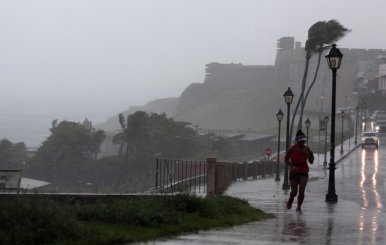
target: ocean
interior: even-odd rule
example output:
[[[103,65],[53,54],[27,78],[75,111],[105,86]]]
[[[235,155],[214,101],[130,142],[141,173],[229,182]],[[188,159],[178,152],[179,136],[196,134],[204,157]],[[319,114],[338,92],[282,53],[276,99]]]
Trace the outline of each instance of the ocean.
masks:
[[[52,121],[56,119],[60,121],[66,120],[70,121],[81,122],[87,117],[77,113],[66,113],[66,115],[58,113],[45,111],[45,112],[40,111],[22,110],[17,111],[6,111],[0,112],[0,139],[7,139],[14,143],[23,142],[25,143],[27,147],[39,147],[46,138],[51,134],[49,129],[52,127]],[[108,118],[96,113],[95,115],[88,115],[87,119],[93,122],[93,125],[103,122]]]

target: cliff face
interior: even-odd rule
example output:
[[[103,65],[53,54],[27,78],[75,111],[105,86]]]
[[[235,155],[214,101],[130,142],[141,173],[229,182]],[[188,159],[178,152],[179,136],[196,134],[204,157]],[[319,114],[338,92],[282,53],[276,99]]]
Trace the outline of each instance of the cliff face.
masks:
[[[283,98],[283,94],[290,86],[295,95],[291,109],[294,109],[299,97],[305,62],[305,53],[299,42],[294,45],[294,38],[279,39],[277,55],[274,66],[247,66],[240,64],[227,64],[211,63],[206,66],[206,77],[203,83],[195,83],[188,86],[179,98],[171,98],[155,100],[141,107],[132,107],[122,114],[127,115],[139,110],[148,112],[164,113],[178,120],[190,122],[204,129],[226,129],[230,130],[245,129],[253,129],[258,130],[277,127],[276,114],[280,107],[284,112],[286,108]],[[339,48],[344,55],[342,65],[338,72],[337,83],[337,107],[352,106],[357,106],[357,95],[355,82],[358,78],[358,74],[362,74],[360,79],[370,79],[376,77],[378,73],[377,57],[386,55],[384,50],[345,49]],[[327,49],[326,54],[322,54],[320,66],[316,82],[308,97],[306,110],[320,111],[326,113],[330,112],[332,72],[328,68],[324,56],[328,53]],[[118,116],[116,115],[96,127],[108,130],[119,129]],[[307,88],[313,79],[319,56],[314,55],[310,62],[307,83]]]
[[[202,129],[256,129],[268,127],[272,124],[272,120],[276,120],[275,115],[277,111],[277,96],[271,96],[277,86],[274,82],[274,70],[273,66],[245,66],[241,64],[229,64],[209,63],[206,70],[207,74],[204,83],[195,83],[188,86],[184,91],[179,98],[171,98],[155,100],[150,102],[144,106],[132,107],[122,113],[125,115],[131,114],[138,110],[157,113],[165,113],[177,120],[190,122],[195,125],[199,125]],[[118,114],[105,122],[96,126],[107,131],[111,131],[119,129]],[[280,103],[282,99],[281,89],[278,95]]]
[[[203,84],[191,84],[182,94],[173,115],[178,120],[188,121],[205,129],[238,129],[259,128],[268,125],[270,120],[266,120],[267,113],[272,113],[272,108],[266,105],[272,104],[272,96],[268,95],[274,86],[273,78],[274,72],[273,66],[244,66],[241,64],[229,64],[209,63],[206,69],[207,74]]]

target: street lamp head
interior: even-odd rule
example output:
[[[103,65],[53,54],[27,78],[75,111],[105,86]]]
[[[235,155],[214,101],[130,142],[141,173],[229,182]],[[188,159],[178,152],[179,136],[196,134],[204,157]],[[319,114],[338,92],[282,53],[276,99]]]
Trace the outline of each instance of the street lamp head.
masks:
[[[278,121],[280,122],[283,118],[284,115],[281,109],[279,109],[278,113],[276,115]]]
[[[289,105],[292,103],[294,95],[289,86],[288,89],[286,91],[283,96],[284,96],[285,102],[288,106]]]
[[[343,119],[345,115],[345,111],[343,109],[341,112],[341,116]]]
[[[308,117],[305,122],[305,125],[307,129],[310,128],[311,123]]]
[[[341,62],[343,55],[337,47],[336,49],[336,44],[332,44],[332,48],[330,50],[329,54],[325,56],[327,60],[329,68],[333,70],[336,70],[340,68]]]
[[[358,105],[356,108],[356,112],[359,113],[360,109]]]
[[[324,118],[324,122],[327,124],[329,120],[329,117],[326,115]]]

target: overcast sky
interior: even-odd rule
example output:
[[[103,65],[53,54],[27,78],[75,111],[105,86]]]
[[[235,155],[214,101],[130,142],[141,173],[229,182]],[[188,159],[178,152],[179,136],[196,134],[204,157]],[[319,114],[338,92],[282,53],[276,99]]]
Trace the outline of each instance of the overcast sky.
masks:
[[[190,83],[202,83],[205,75],[205,64],[212,62],[231,63],[241,63],[247,65],[273,65],[276,53],[276,40],[283,36],[293,36],[304,45],[309,27],[317,21],[335,19],[353,31],[337,44],[347,48],[386,48],[386,34],[384,26],[386,0],[360,0],[319,1],[303,0],[272,0],[268,1],[250,0],[95,0],[0,0],[0,109],[14,109],[21,112],[28,111],[42,113],[55,111],[64,118],[74,119],[78,116],[98,120],[114,115],[134,105],[142,105],[153,99],[179,96]]]

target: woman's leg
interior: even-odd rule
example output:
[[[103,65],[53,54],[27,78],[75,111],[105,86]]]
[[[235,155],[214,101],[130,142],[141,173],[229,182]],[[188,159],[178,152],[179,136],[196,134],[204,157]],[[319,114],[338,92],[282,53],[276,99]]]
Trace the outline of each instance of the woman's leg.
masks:
[[[301,211],[301,206],[304,200],[304,196],[305,190],[308,180],[308,176],[301,176],[299,180],[299,190],[298,201],[298,205],[297,210],[300,211]]]
[[[287,203],[287,209],[291,209],[293,201],[294,201],[294,197],[296,197],[298,190],[299,181],[296,179],[292,179],[291,178],[290,183],[291,190],[289,199]]]

